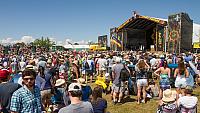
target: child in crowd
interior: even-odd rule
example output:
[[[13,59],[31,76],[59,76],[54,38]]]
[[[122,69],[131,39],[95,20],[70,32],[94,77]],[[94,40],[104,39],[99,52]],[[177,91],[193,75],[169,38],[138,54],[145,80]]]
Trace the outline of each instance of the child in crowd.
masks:
[[[98,75],[96,81],[95,80],[95,84],[103,88],[103,90],[106,94],[108,91],[107,90],[110,85],[111,87],[111,83],[112,84],[110,80],[110,76],[109,73],[106,73],[104,77],[103,73],[100,73],[99,77]]]
[[[149,85],[146,90],[147,94],[147,97],[150,98],[158,97],[159,93],[159,89],[157,85],[158,84],[155,84],[154,80],[150,80]]]

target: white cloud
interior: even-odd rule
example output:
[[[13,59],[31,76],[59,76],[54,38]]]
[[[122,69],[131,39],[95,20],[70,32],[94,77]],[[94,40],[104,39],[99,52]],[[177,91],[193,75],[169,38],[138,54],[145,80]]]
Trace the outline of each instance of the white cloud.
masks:
[[[18,40],[14,40],[13,38],[5,38],[1,40],[0,39],[0,43],[4,45],[8,45],[11,44],[11,45],[15,43],[22,42],[26,43],[26,44],[34,41],[35,39],[31,36],[22,36],[24,37],[20,37],[22,38]],[[81,44],[79,45],[84,45],[88,44],[88,42],[92,41],[90,40],[86,41],[86,40],[77,41],[73,41],[72,39],[67,38],[63,41],[59,40],[56,40],[56,38],[50,37],[49,39],[54,42],[56,43],[56,45],[64,46],[65,45],[70,45],[76,43]]]
[[[56,42],[56,38],[50,37],[50,39],[49,37],[50,41]]]
[[[10,45],[11,43],[11,45],[15,43],[21,42],[28,43],[33,42],[35,39],[31,36],[24,36],[19,40],[15,40],[12,38],[7,38],[0,40],[0,44],[1,43],[4,45]]]
[[[89,41],[82,40],[80,41],[74,42],[79,44],[81,45],[85,45],[88,44]]]
[[[31,36],[23,36],[20,41],[20,42],[29,43],[34,41],[35,39]]]
[[[63,46],[64,44],[64,42],[62,41],[58,41],[57,40],[56,45]]]
[[[1,40],[0,39],[0,43],[4,45],[9,45],[13,43],[12,39],[13,40],[12,38],[6,38]]]

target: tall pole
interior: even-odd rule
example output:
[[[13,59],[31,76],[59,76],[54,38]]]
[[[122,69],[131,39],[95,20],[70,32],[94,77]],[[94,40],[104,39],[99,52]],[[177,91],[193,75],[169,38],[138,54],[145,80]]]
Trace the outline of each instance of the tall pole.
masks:
[[[122,30],[122,35],[121,39],[122,41],[121,40],[122,44],[122,51],[124,51],[124,30]]]
[[[181,12],[179,18],[180,24],[179,37],[179,53],[180,55],[180,50],[181,46],[180,48],[181,40],[181,27],[182,29],[181,24],[182,24],[181,21],[181,15],[182,17]]]
[[[157,51],[157,43],[158,45],[157,41],[157,37],[158,39],[157,34],[157,24],[156,27],[156,31],[155,29],[156,39],[156,53]]]
[[[165,43],[164,47],[165,45],[164,50],[165,54],[167,51],[167,46],[168,34],[168,28],[169,27],[165,26],[165,38],[164,36],[165,40],[164,43]]]

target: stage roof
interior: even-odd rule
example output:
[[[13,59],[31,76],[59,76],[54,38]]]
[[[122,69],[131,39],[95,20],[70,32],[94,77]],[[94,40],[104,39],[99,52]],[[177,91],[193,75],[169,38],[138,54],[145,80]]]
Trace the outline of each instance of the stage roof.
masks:
[[[166,21],[156,18],[146,16],[136,15],[136,17],[132,17],[130,18],[125,22],[117,28],[117,31],[119,31],[123,29],[123,28],[127,28],[140,29],[147,30],[153,26],[157,24],[158,24],[162,26],[166,26],[167,25],[167,21]]]

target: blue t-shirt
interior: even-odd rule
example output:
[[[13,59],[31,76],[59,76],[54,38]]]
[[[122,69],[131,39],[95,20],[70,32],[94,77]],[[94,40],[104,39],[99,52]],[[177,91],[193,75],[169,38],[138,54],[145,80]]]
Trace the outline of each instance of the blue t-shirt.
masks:
[[[88,101],[90,94],[91,96],[92,90],[90,86],[82,86],[82,101]]]
[[[97,101],[95,102],[91,102],[93,107],[94,113],[104,113],[104,111],[107,107],[107,101],[106,100],[101,98],[97,98]]]
[[[54,104],[64,104],[63,96],[64,94],[64,88],[57,88],[56,90],[55,88],[55,93],[51,98],[51,102]]]
[[[23,75],[21,74],[17,73],[19,74],[15,74],[12,79],[13,84],[14,83],[18,83],[19,78]]]
[[[51,82],[51,78],[52,78],[51,74],[49,70],[45,70],[45,78],[44,78],[46,82],[44,88],[44,90],[51,89],[52,87]]]

